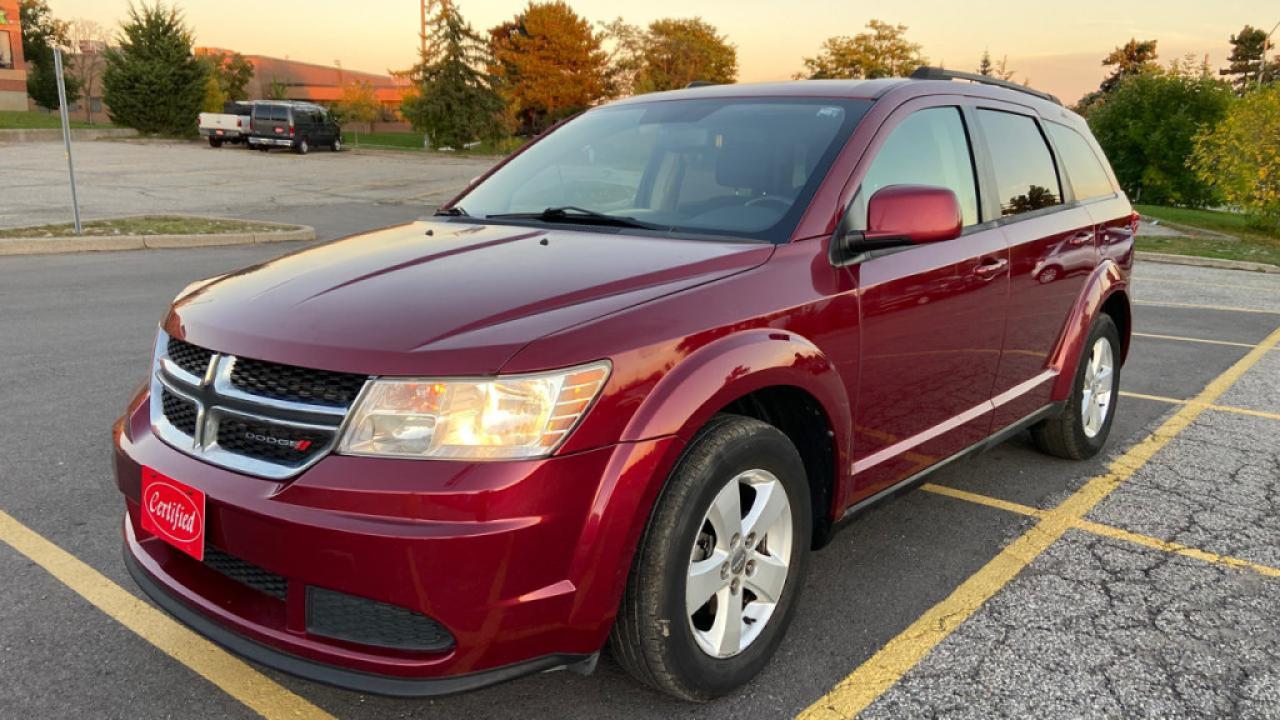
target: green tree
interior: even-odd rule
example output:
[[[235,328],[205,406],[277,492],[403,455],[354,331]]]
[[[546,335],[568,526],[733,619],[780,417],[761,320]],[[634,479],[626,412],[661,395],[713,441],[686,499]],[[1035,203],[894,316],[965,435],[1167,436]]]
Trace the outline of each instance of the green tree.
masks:
[[[378,120],[382,112],[382,106],[372,84],[366,81],[354,81],[343,87],[341,97],[334,109],[336,117],[343,123],[359,123],[368,125]],[[358,144],[358,132],[354,132]]]
[[[1221,122],[1215,126],[1206,128],[1196,136],[1191,165],[1201,180],[1218,191],[1227,202],[1249,212],[1257,226],[1273,231],[1280,229],[1280,83],[1273,83],[1232,103]]]
[[[1216,124],[1225,114],[1233,98],[1229,85],[1210,76],[1206,68],[1198,69],[1188,63],[1175,62],[1168,70],[1158,68],[1126,77],[1112,90],[1105,102],[1096,107],[1088,117],[1091,129],[1109,159],[1121,185],[1132,197],[1146,203],[1202,207],[1217,201],[1217,194],[1212,186],[1203,182],[1187,165],[1197,133]]]
[[[69,23],[54,18],[46,0],[22,0],[19,7],[22,40],[24,55],[29,66],[27,81],[27,94],[41,107],[51,110],[59,107],[54,55],[54,47],[67,48],[70,44]],[[80,81],[73,73],[67,72],[63,76],[68,103],[74,104],[79,97]]]
[[[201,106],[201,112],[219,113],[223,112],[225,106],[229,99],[228,95],[223,90],[214,73],[210,72],[206,77],[204,93]]]
[[[656,20],[649,25],[643,37],[643,61],[639,64],[633,91],[639,93],[679,89],[694,81],[705,81],[718,84],[728,84],[736,81],[738,69],[736,48],[708,22],[696,17],[684,19],[669,18]]]
[[[277,78],[273,78],[269,83],[266,94],[266,99],[282,101],[287,99],[288,87],[288,83]]]
[[[239,53],[212,53],[204,56],[209,65],[210,72],[218,83],[221,90],[229,100],[236,101],[248,100],[247,85],[252,79],[255,71],[253,65]]]
[[[607,57],[602,48],[600,35],[563,0],[553,0],[548,2],[532,2],[513,19],[490,29],[491,73],[513,119],[520,128],[536,132],[565,117],[595,104],[607,95],[606,69]]]
[[[449,147],[459,149],[476,138],[495,140],[502,135],[503,102],[493,87],[492,78],[482,70],[488,62],[483,41],[463,18],[454,3],[442,3],[440,10],[432,20],[428,35],[428,48],[410,74],[417,90],[402,103],[402,114],[419,130],[425,132],[431,145],[436,148]]]
[[[1265,62],[1266,52],[1274,46],[1268,43],[1267,34],[1264,30],[1245,25],[1238,34],[1233,34],[1230,39],[1232,51],[1228,59],[1229,66],[1219,71],[1220,75],[1228,77],[1239,95],[1258,87],[1260,74],[1262,84],[1274,82],[1280,71],[1280,55],[1273,64]]]
[[[1116,48],[1101,62],[1103,66],[1116,68],[1101,84],[1100,89],[1104,94],[1113,91],[1123,79],[1130,76],[1156,71],[1160,69],[1156,61],[1158,57],[1157,40],[1138,41],[1134,37],[1124,45]]]
[[[803,58],[805,71],[796,75],[797,79],[817,79],[840,78],[846,79],[879,78],[909,75],[929,61],[921,54],[922,47],[906,39],[907,26],[890,24],[873,18],[866,26],[868,31],[852,36],[833,36],[824,41],[817,56]]]
[[[106,50],[106,66],[103,79],[104,97],[114,123],[147,133],[187,135],[195,133],[197,117],[206,95],[206,84],[209,73],[207,65],[195,57],[192,51],[193,37],[178,10],[158,2],[153,5],[130,6],[127,22],[122,23],[119,46]]]

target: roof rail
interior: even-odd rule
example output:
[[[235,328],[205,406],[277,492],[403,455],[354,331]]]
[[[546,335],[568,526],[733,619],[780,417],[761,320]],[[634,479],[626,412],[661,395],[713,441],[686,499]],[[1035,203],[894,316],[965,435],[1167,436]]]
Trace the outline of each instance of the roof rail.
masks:
[[[1060,99],[1049,93],[1037,90],[1025,85],[982,74],[948,70],[936,67],[922,66],[916,70],[909,76],[913,79],[938,80],[965,80],[978,83],[1001,87],[1032,95],[1062,106]]]

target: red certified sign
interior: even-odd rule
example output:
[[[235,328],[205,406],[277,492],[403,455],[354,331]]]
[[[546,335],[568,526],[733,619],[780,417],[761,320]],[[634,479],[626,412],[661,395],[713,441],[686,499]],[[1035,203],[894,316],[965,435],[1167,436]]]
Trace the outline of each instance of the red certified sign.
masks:
[[[203,561],[205,530],[205,493],[190,486],[143,466],[141,499],[142,509],[142,527],[183,552]]]

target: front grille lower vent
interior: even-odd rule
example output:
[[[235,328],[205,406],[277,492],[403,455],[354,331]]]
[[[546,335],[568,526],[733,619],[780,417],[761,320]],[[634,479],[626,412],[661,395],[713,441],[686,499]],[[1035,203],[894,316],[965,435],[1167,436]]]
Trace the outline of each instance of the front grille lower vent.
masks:
[[[287,401],[341,407],[349,406],[364,385],[367,377],[362,375],[310,369],[238,357],[231,372],[231,383],[240,390],[258,396]]]
[[[284,577],[268,571],[210,545],[205,546],[204,564],[219,573],[265,594],[283,601],[287,598],[288,581]]]
[[[312,634],[361,644],[413,651],[442,652],[453,647],[454,639],[444,627],[431,618],[404,608],[317,587],[307,587],[307,631]]]

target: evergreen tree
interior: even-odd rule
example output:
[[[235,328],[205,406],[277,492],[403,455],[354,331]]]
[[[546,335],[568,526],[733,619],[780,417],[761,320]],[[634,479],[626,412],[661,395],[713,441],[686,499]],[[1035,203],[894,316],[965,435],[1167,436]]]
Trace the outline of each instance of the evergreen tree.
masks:
[[[488,62],[485,43],[461,16],[454,3],[443,3],[428,34],[428,49],[411,72],[417,91],[402,103],[402,112],[415,128],[426,133],[432,146],[437,148],[448,147],[459,149],[474,139],[495,139],[501,135],[503,104],[493,85],[492,78],[481,70]]]
[[[1241,95],[1258,86],[1260,72],[1264,84],[1274,81],[1280,72],[1280,57],[1277,57],[1275,63],[1263,63],[1267,52],[1272,46],[1267,44],[1267,35],[1264,30],[1245,25],[1239,33],[1231,36],[1232,52],[1228,58],[1229,66],[1220,70],[1219,74],[1229,78],[1237,93]]]
[[[209,68],[192,53],[193,37],[178,10],[158,2],[154,5],[131,6],[127,22],[122,24],[119,46],[106,50],[106,67],[103,80],[105,102],[109,106],[112,122],[147,133],[187,135],[195,132],[198,114],[205,98]]]
[[[984,76],[993,76],[994,72],[994,67],[990,55],[989,50],[984,49],[979,65],[977,69],[977,73]]]
[[[29,68],[27,80],[27,94],[41,107],[50,110],[59,108],[54,57],[54,47],[67,47],[69,43],[68,24],[53,17],[46,0],[22,0],[20,7],[20,19],[24,54]],[[64,84],[69,104],[74,104],[79,97],[80,81],[69,73],[64,73]]]
[[[1157,40],[1139,41],[1135,38],[1114,49],[1101,63],[1105,66],[1116,68],[1111,75],[1104,79],[1100,86],[1100,90],[1104,94],[1112,92],[1124,78],[1135,75],[1158,70],[1157,59]]]

